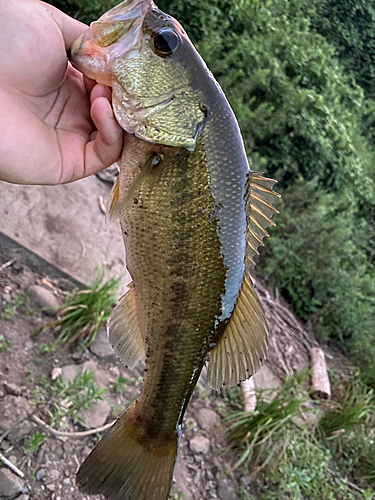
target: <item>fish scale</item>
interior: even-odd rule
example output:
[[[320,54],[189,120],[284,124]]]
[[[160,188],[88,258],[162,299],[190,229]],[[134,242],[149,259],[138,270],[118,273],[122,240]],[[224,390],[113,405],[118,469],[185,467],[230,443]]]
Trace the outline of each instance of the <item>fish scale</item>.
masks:
[[[128,267],[136,286],[136,304],[146,319],[140,322],[145,325],[145,334],[148,338],[146,350],[146,372],[143,389],[139,399],[143,413],[152,425],[151,438],[161,435],[170,435],[179,423],[181,408],[190,397],[195,384],[195,378],[199,375],[211,341],[217,340],[218,333],[215,324],[220,314],[225,272],[216,220],[207,216],[216,206],[210,190],[207,169],[202,159],[205,155],[200,144],[194,153],[183,150],[173,161],[172,169],[168,160],[156,166],[154,175],[147,176],[133,196],[139,201],[135,205],[133,199],[124,204],[120,195],[119,203],[123,230],[127,233],[125,240],[127,254],[133,256],[128,261]],[[120,189],[122,176],[127,177],[127,167],[130,163],[126,149],[122,161],[126,167],[121,170]],[[148,237],[150,227],[157,234],[151,244]],[[156,307],[154,298],[156,294],[162,299]],[[171,380],[171,384],[165,384],[165,380]],[[149,247],[155,249],[149,253]],[[122,195],[126,200],[126,192]]]
[[[82,491],[104,494],[109,500],[166,500],[170,489],[185,410],[205,362],[208,358],[207,381],[215,389],[238,384],[259,369],[265,358],[267,346],[267,326],[261,306],[252,286],[250,266],[273,215],[273,181],[249,170],[245,150],[237,121],[222,91],[179,23],[159,10],[151,0],[127,0],[100,18],[74,43],[71,51],[74,65],[87,76],[112,87],[113,106],[117,120],[124,130],[124,144],[119,176],[110,195],[110,213],[118,212],[125,243],[127,266],[133,280],[128,291],[120,300],[107,322],[109,338],[118,357],[131,368],[145,357],[144,383],[140,395],[93,450],[82,465],[77,476]]]

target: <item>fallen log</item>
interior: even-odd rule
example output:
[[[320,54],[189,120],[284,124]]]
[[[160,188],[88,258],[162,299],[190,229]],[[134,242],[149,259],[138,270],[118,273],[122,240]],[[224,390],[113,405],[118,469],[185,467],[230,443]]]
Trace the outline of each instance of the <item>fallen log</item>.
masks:
[[[255,386],[254,381],[252,376],[251,378],[241,382],[241,388],[243,393],[245,410],[246,411],[250,412],[255,410],[257,403],[257,398]]]
[[[314,399],[329,399],[331,396],[331,388],[329,379],[328,374],[324,351],[320,347],[315,347],[310,350],[311,363],[312,367],[312,388],[313,390],[311,396]]]

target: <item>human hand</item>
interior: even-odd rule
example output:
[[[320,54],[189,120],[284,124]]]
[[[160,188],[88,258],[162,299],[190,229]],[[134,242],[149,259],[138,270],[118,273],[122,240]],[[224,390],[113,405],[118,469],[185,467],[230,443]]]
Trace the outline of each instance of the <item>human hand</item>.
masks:
[[[67,183],[98,172],[119,159],[121,153],[123,132],[116,121],[110,104],[111,94],[109,89],[85,78],[68,63],[66,53],[75,39],[88,27],[40,0],[0,0],[0,179],[10,182],[28,184],[51,184]]]

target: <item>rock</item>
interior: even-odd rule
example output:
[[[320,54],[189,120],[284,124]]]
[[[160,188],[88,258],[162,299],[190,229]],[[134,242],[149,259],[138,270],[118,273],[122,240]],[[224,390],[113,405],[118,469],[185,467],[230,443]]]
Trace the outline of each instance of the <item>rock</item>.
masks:
[[[209,439],[203,436],[196,436],[190,440],[189,443],[190,450],[194,453],[201,453],[205,454],[209,452],[210,444],[210,443]]]
[[[224,479],[220,480],[219,485],[217,492],[218,498],[221,500],[236,500],[237,498],[236,493],[234,487],[229,484],[227,479]]]
[[[35,343],[31,340],[27,340],[24,345],[25,349],[27,350],[31,350],[35,345]]]
[[[276,376],[266,362],[258,372],[253,375],[254,384],[257,391],[262,391],[262,399],[267,402],[272,401],[277,394],[282,384],[281,380]]]
[[[71,483],[71,482],[70,478],[64,478],[63,483],[65,485],[70,485]]]
[[[9,383],[5,381],[3,382],[3,386],[5,390],[8,394],[16,396],[20,396],[21,394],[21,388],[15,384],[13,383]]]
[[[92,429],[101,426],[105,424],[107,419],[111,412],[111,407],[109,403],[105,400],[99,400],[92,410],[87,410],[83,412],[83,415],[86,416],[88,425]]]
[[[51,378],[53,381],[57,379],[58,377],[62,375],[62,368],[60,367],[54,367],[51,373]]]
[[[4,498],[8,500],[14,499],[23,489],[24,483],[22,479],[15,475],[8,469],[0,468],[0,498]]]
[[[30,496],[25,494],[20,495],[22,496],[17,497],[17,500],[30,500]]]
[[[3,293],[2,296],[2,300],[7,303],[10,303],[12,300],[11,294],[9,293]]]
[[[32,307],[39,309],[43,309],[43,312],[50,315],[54,315],[59,306],[57,299],[53,293],[45,288],[38,285],[34,285],[29,288],[29,296]]]
[[[246,476],[241,477],[241,483],[246,487],[248,487],[252,481],[252,480],[251,476],[248,475]]]
[[[62,368],[61,376],[64,383],[67,384],[74,381],[74,379],[79,372],[90,372],[94,373],[94,383],[100,388],[109,387],[110,377],[106,371],[99,368],[96,362],[92,360],[90,360],[81,364],[75,365],[67,365]]]
[[[115,163],[110,166],[104,170],[100,172],[99,172],[95,175],[101,180],[105,182],[114,183],[119,171],[117,162]]]
[[[33,409],[25,397],[19,397],[12,395],[6,395],[0,402],[0,413],[1,417],[0,422],[0,435],[4,432],[8,431],[14,427],[18,423],[23,425],[27,422],[21,422],[24,420],[33,412]]]
[[[214,410],[207,408],[202,408],[196,413],[195,418],[202,430],[207,430],[214,425],[215,425],[220,421],[220,417]]]
[[[42,468],[37,471],[35,476],[37,481],[41,481],[41,479],[43,479],[46,475],[46,470]]]
[[[100,369],[94,361],[91,360],[79,365],[68,365],[62,368],[62,372],[61,376],[64,383],[67,384],[73,381],[77,373],[86,371],[95,373],[93,381],[98,388],[100,389],[109,387],[110,378],[106,371]],[[105,400],[99,400],[92,410],[86,410],[83,414],[87,419],[88,424],[90,428],[94,428],[102,426],[106,421],[111,411],[110,404]]]
[[[71,382],[73,382],[77,374],[77,373],[82,372],[82,365],[77,365],[73,364],[71,365],[67,365],[61,368],[61,370],[60,374],[62,378],[62,380],[66,385]]]
[[[52,481],[58,481],[60,478],[60,472],[56,469],[51,469],[53,470],[49,471],[49,476]]]
[[[100,330],[97,334],[95,340],[90,347],[89,350],[99,358],[111,358],[116,359],[113,349],[108,339],[107,334],[105,330]]]

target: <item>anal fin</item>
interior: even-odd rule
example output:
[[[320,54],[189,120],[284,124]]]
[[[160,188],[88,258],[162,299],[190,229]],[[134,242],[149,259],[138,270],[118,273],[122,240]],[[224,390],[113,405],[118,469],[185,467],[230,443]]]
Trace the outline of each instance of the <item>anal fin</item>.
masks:
[[[140,360],[144,356],[145,350],[145,343],[144,338],[139,327],[136,309],[135,290],[132,282],[129,289],[121,298],[109,318],[107,324],[107,330],[110,342],[116,354],[128,368],[133,368]]]
[[[210,358],[208,363],[207,376],[208,383],[215,391],[225,386],[231,387],[248,378],[260,368],[266,357],[268,338],[268,333],[266,321],[260,302],[253,288],[249,274],[245,271],[243,282],[231,317],[225,330],[217,344],[210,352]]]

